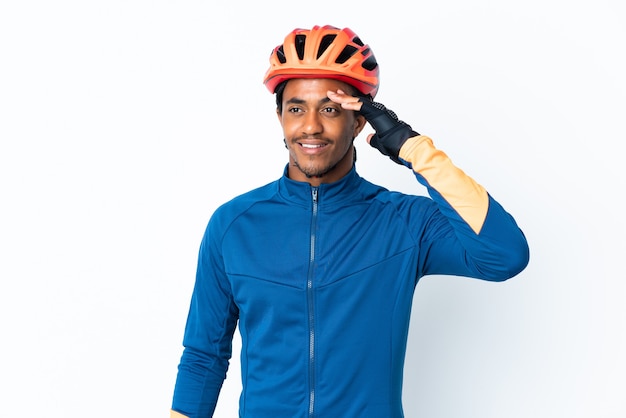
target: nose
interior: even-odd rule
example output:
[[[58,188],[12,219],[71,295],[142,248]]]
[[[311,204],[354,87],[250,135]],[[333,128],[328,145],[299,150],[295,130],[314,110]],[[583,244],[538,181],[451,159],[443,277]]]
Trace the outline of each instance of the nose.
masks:
[[[323,130],[323,125],[321,122],[321,115],[317,112],[307,112],[303,122],[304,122],[302,129],[303,130],[303,134],[310,135],[320,134]]]

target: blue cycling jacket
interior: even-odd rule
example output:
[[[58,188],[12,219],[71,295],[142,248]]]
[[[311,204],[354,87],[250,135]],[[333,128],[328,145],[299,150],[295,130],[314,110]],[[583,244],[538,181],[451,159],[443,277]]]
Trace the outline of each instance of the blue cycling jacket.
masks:
[[[422,275],[449,274],[502,282],[524,270],[529,256],[526,239],[512,217],[477,183],[452,164],[448,157],[434,147],[430,138],[421,135],[406,142],[399,155],[429,192],[431,198],[388,191],[361,178],[354,169],[338,182],[315,187],[288,179],[287,170],[281,179],[240,196],[220,207],[212,216],[200,247],[196,281],[184,337],[184,349],[179,368],[172,407],[172,416],[211,417],[228,367],[233,333],[238,323],[242,341],[241,369],[243,388],[240,398],[239,416],[250,418],[295,418],[299,417],[348,418],[403,418],[402,401],[403,368],[414,288]]]

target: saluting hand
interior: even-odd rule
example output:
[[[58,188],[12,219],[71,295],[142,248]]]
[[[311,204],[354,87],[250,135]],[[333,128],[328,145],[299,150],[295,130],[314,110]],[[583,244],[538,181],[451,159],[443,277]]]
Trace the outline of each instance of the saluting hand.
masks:
[[[383,154],[388,156],[395,162],[399,164],[403,164],[399,159],[398,155],[403,144],[410,138],[419,135],[406,123],[398,119],[395,113],[381,104],[362,97],[357,97],[348,95],[341,90],[327,92],[328,97],[334,102],[341,104],[342,108],[360,112],[377,133],[368,135],[367,142],[372,146],[376,148]]]

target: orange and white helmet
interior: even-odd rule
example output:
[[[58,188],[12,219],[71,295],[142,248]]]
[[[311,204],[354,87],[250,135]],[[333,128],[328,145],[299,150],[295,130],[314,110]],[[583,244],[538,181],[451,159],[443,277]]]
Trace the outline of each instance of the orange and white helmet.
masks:
[[[270,92],[274,93],[276,88],[281,82],[295,78],[329,78],[338,80],[348,83],[365,95],[375,96],[379,86],[379,68],[374,55],[369,46],[364,44],[356,34],[348,28],[341,29],[327,25],[322,27],[316,25],[311,29],[296,29],[286,36],[283,44],[276,47],[272,52],[270,58],[270,66],[264,77],[264,83]]]

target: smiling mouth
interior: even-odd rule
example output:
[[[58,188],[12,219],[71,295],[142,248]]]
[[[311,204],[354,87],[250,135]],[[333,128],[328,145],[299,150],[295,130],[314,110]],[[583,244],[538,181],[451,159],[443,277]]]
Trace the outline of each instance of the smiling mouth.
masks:
[[[321,148],[326,146],[326,144],[316,144],[300,143],[300,146],[306,149],[314,149]]]

